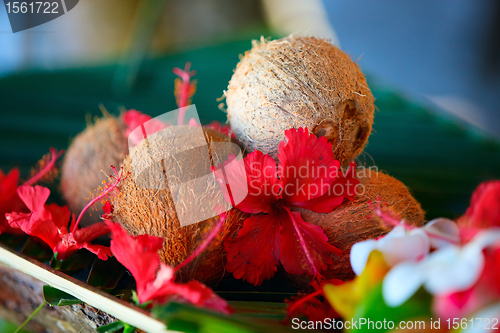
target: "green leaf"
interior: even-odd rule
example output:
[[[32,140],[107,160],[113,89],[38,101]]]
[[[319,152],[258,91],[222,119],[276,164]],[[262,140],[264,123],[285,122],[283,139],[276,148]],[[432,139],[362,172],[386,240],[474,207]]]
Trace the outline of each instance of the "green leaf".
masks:
[[[135,304],[139,306],[140,304],[140,300],[139,300],[137,292],[134,290],[132,290],[132,296],[131,298]]]
[[[65,272],[69,272],[78,270],[86,268],[92,263],[92,261],[96,259],[96,256],[90,252],[84,249],[83,249],[76,252],[64,260],[58,260],[55,255],[50,262],[50,267],[51,267],[57,270]]]
[[[52,287],[46,284],[43,288],[43,295],[46,302],[53,306],[61,306],[79,304],[85,303],[80,300],[58,289]]]
[[[401,306],[392,308],[388,306],[383,299],[382,290],[382,283],[369,293],[361,305],[357,308],[354,320],[359,322],[361,318],[375,322],[379,321],[382,322],[385,320],[394,322],[394,326],[396,329],[401,321],[413,320],[431,318],[432,315],[431,310],[432,296],[422,288],[418,290],[416,294]],[[360,327],[358,323],[358,328],[352,330],[356,332],[373,332],[373,327],[366,324]],[[379,332],[384,332],[389,331],[388,325],[386,329],[374,329]]]
[[[239,317],[240,316],[251,317],[263,319],[273,319],[278,322],[283,321],[286,317],[287,312],[286,310],[287,304],[283,303],[263,302],[241,301],[229,301],[228,303],[232,306],[235,311],[235,315]]]
[[[273,332],[281,332],[292,331],[291,328],[283,325],[278,321],[278,317],[269,316],[269,317],[248,316],[244,314],[238,314],[238,308],[236,308],[236,313],[230,316],[227,316],[205,309],[198,308],[190,305],[171,302],[171,303],[161,306],[154,307],[152,311],[153,316],[163,321],[169,330],[188,332],[209,332],[232,333],[243,332],[243,333],[272,331]],[[239,304],[241,308],[255,308],[259,306],[265,307],[266,303],[261,302],[252,302],[258,304],[249,305],[250,302],[240,302],[245,304]],[[275,311],[282,311],[283,304],[275,306],[268,303],[266,304]],[[282,313],[280,319],[282,319]]]
[[[256,332],[249,327],[251,325],[245,325],[222,315],[193,307],[188,305],[175,303],[172,302],[166,305],[154,307],[152,311],[153,316],[165,322],[166,325],[169,330],[180,331],[189,333],[200,332],[236,333],[240,332],[245,333]]]
[[[137,329],[133,326],[126,324],[125,323],[125,327],[123,333],[134,333],[136,330]]]
[[[115,257],[109,257],[107,261],[100,260],[96,260],[92,266],[87,280],[87,284],[98,288],[107,290],[114,289],[122,276],[126,270],[125,267],[118,262]]]
[[[13,323],[0,318],[0,333],[11,333],[15,331],[18,326],[17,325]],[[22,333],[31,333],[28,331],[23,329],[21,332]]]
[[[112,333],[117,331],[125,327],[125,325],[124,323],[120,321],[117,321],[110,324],[99,327],[95,330],[99,333]]]
[[[21,253],[35,259],[43,261],[48,259],[52,257],[53,255],[52,250],[38,241],[30,237],[28,237],[21,250]]]

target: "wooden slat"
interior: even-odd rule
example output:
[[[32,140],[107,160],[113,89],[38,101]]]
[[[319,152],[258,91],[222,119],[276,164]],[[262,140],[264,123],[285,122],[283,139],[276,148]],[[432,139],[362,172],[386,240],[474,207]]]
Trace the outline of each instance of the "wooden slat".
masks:
[[[147,332],[161,333],[170,332],[175,332],[167,330],[164,323],[151,317],[147,312],[121,300],[113,297],[96,288],[89,286],[84,283],[25,256],[18,254],[4,246],[0,244],[0,264],[13,268],[42,281],[53,287],[63,291],[98,309],[107,313],[122,321],[127,323]]]

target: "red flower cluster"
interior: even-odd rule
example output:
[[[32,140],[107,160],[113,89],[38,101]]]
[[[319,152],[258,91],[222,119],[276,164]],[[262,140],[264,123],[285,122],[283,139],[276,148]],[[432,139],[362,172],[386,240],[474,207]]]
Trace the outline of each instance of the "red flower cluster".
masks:
[[[152,117],[139,111],[131,109],[125,112],[122,117],[123,121],[127,127],[125,131],[125,136],[131,141],[135,144],[138,144],[144,137],[143,131],[131,133],[137,128],[147,122],[147,127],[146,132],[148,136],[159,131],[170,125],[162,122],[156,119],[152,121]]]
[[[230,125],[228,124],[221,124],[221,123],[217,121],[214,121],[204,127],[215,130],[226,135],[232,139],[234,139],[236,138],[234,133],[233,133]]]
[[[78,225],[82,215],[91,205],[113,191],[123,178],[113,167],[114,176],[109,176],[115,181],[105,185],[105,190],[85,207],[76,221],[66,206],[61,207],[55,204],[45,204],[50,194],[50,189],[40,186],[31,186],[51,172],[57,159],[63,153],[51,148],[50,155],[43,159],[41,164],[43,168],[23,185],[17,187],[19,175],[17,171],[9,173],[7,180],[3,179],[1,188],[0,199],[6,203],[10,197],[16,203],[18,199],[27,212],[17,209],[18,204],[9,204],[5,207],[9,212],[4,214],[9,226],[13,230],[39,238],[51,248],[57,259],[63,260],[80,249],[84,248],[95,254],[101,259],[106,260],[111,254],[110,249],[104,246],[91,244],[91,241],[109,233],[107,226],[103,223],[98,223],[88,227],[79,229]]]
[[[291,318],[304,316],[311,321],[322,321],[328,318],[340,318],[340,316],[332,307],[330,303],[326,300],[324,290],[323,288],[325,284],[339,285],[343,283],[343,280],[333,279],[332,280],[324,281],[320,284],[314,281],[310,284],[315,290],[315,292],[303,296],[299,296],[294,299],[287,301],[287,315],[285,321],[286,322]]]
[[[494,227],[500,227],[500,180],[490,181],[481,183],[474,192],[471,198],[471,203],[464,216],[463,216],[457,221],[461,227],[483,228]]]
[[[163,238],[146,235],[140,235],[136,237],[129,236],[127,232],[118,224],[107,221],[106,222],[112,232],[111,250],[116,259],[126,267],[135,278],[137,286],[137,296],[141,304],[146,302],[161,303],[168,301],[189,302],[197,306],[208,308],[227,314],[231,313],[232,311],[228,304],[214,293],[210,288],[196,281],[191,281],[185,284],[180,284],[175,282],[175,269],[160,262],[157,252],[163,245]]]
[[[13,234],[22,234],[22,230],[11,228],[7,222],[5,215],[11,212],[17,212],[17,213],[26,211],[26,207],[23,202],[19,197],[17,193],[17,189],[19,181],[19,171],[17,168],[13,168],[6,176],[0,169],[0,234],[4,233]]]
[[[78,250],[84,248],[97,255],[101,259],[106,260],[110,253],[109,248],[99,245],[90,244],[89,242],[110,232],[103,223],[98,223],[86,228],[78,229],[73,232],[68,232],[68,226],[71,216],[69,209],[65,206],[61,207],[55,204],[48,205],[46,202],[50,194],[50,189],[40,186],[24,186],[18,187],[17,192],[19,196],[31,213],[7,213],[6,218],[11,227],[20,229],[26,234],[37,237],[44,241],[51,248],[58,259],[63,260]],[[73,226],[75,221],[73,216],[71,220],[70,228]]]
[[[245,220],[244,224],[237,237],[226,241],[227,260],[226,269],[235,276],[256,285],[273,276],[280,261],[287,273],[300,275],[305,273],[316,276],[333,261],[328,253],[340,253],[338,249],[328,243],[328,239],[321,228],[303,220],[299,212],[293,211],[291,207],[299,207],[326,214],[341,205],[344,199],[354,197],[356,185],[360,182],[355,178],[356,163],[352,162],[347,173],[342,173],[339,162],[334,157],[331,146],[324,137],[317,138],[305,128],[285,130],[286,141],[279,144],[278,164],[269,156],[257,151],[250,154],[244,159],[244,170],[230,167],[234,163],[225,163],[223,168],[218,167],[214,172],[227,201],[231,202],[242,193],[248,192],[244,200],[236,204],[237,208],[253,215]]]

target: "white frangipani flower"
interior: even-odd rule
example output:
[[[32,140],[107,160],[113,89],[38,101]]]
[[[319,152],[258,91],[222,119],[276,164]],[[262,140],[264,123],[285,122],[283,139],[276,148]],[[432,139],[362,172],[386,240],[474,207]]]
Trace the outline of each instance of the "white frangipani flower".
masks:
[[[463,246],[454,245],[443,247],[435,251],[419,262],[411,261],[402,262],[392,268],[385,277],[383,283],[383,296],[386,303],[392,307],[397,307],[405,302],[423,285],[427,291],[433,295],[437,295],[466,290],[474,285],[481,275],[484,265],[484,258],[483,249],[487,247],[500,242],[500,229],[491,229],[478,233],[473,240]]]
[[[376,240],[371,239],[354,244],[351,250],[350,258],[352,267],[354,272],[359,275],[363,272],[369,255],[373,250],[377,250],[382,253],[387,264],[391,267],[401,262],[410,261],[415,262],[422,259],[429,254],[431,248],[438,248],[455,243],[459,241],[459,232],[457,224],[453,221],[441,218],[429,222],[422,228],[414,228],[409,230],[402,224],[395,227],[386,235]]]

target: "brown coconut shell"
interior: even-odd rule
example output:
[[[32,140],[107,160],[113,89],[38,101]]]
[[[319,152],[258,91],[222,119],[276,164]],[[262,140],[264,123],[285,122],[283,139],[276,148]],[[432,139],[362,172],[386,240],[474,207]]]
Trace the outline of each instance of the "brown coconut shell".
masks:
[[[374,113],[374,98],[357,64],[346,54],[326,40],[313,37],[290,36],[285,38],[272,41],[253,41],[253,46],[239,62],[226,92],[228,119],[237,138],[248,152],[259,150],[276,158],[278,151],[278,144],[285,139],[284,131],[291,128],[307,127],[309,131],[319,136],[325,136],[332,145],[336,158],[345,166],[361,153],[371,131]]]
[[[171,147],[176,147],[180,150],[193,146],[196,128],[187,126],[171,126],[155,134],[151,135],[132,150],[122,164],[125,172],[130,172],[129,177],[119,184],[119,193],[112,201],[114,207],[113,218],[118,222],[133,236],[145,234],[164,238],[164,246],[159,252],[160,260],[171,266],[176,266],[185,260],[201,243],[217,221],[212,218],[182,227],[178,215],[183,212],[176,211],[172,195],[176,190],[169,186],[165,176],[174,172],[173,168],[177,167],[191,179],[198,176],[200,163],[205,163],[195,154],[190,154],[186,159],[176,157],[176,163],[158,163],[158,165],[146,164],[155,159],[154,155]],[[222,242],[228,237],[233,238],[241,226],[246,215],[235,209],[231,209],[219,235],[197,259],[179,272],[180,278],[185,281],[194,279],[205,282],[215,282],[224,275],[225,255]],[[231,140],[225,135],[212,129],[204,129],[211,165],[218,165],[224,161],[228,155],[219,150],[214,154],[214,147],[218,142],[227,143]],[[196,189],[203,193],[197,210],[210,209],[224,201],[217,184],[208,183]],[[149,167],[146,176],[134,174],[134,170],[141,170],[145,166]]]
[[[95,193],[97,188],[102,185],[103,181],[108,179],[108,175],[112,174],[112,165],[118,168],[121,164],[124,158],[128,153],[128,141],[125,135],[125,126],[120,119],[110,116],[96,120],[95,124],[88,126],[84,131],[74,138],[64,157],[61,175],[61,191],[71,211],[75,214],[79,214]],[[96,203],[94,207],[97,211],[92,210],[86,214],[82,220],[83,224],[100,221],[99,216],[102,215],[102,207],[101,203]]]
[[[348,280],[354,277],[350,262],[350,251],[353,244],[363,240],[377,238],[390,231],[374,213],[368,202],[371,200],[374,205],[380,196],[381,203],[386,203],[392,212],[396,213],[409,224],[416,226],[423,226],[425,218],[425,213],[422,209],[420,204],[410,193],[404,184],[391,176],[374,170],[364,169],[364,174],[357,173],[361,184],[357,189],[358,194],[352,201],[347,200],[339,207],[327,214],[317,213],[304,209],[298,209],[303,219],[308,222],[320,226],[327,236],[330,244],[342,250],[341,255],[331,254],[334,263],[329,265],[327,270],[321,273],[328,279],[334,278],[344,280]],[[288,275],[293,284],[303,287],[308,287],[311,276],[294,276]]]

